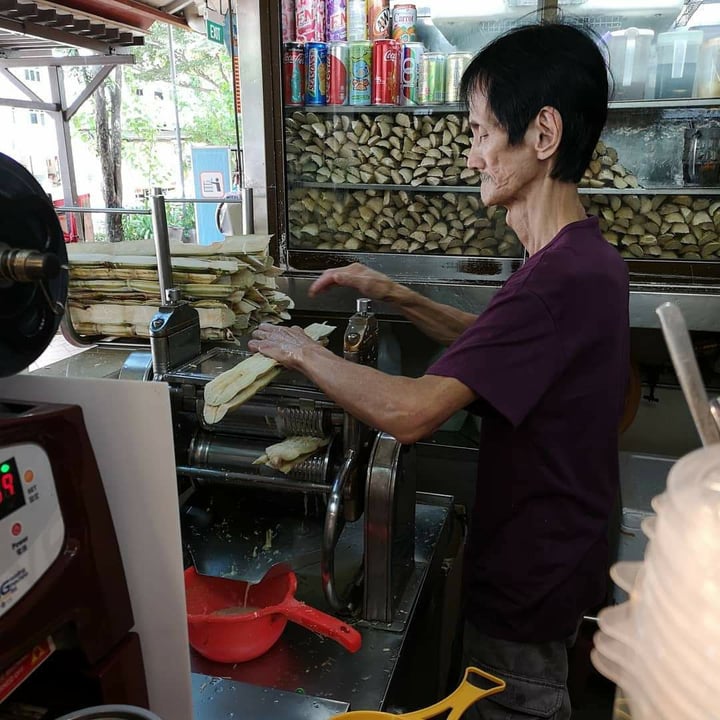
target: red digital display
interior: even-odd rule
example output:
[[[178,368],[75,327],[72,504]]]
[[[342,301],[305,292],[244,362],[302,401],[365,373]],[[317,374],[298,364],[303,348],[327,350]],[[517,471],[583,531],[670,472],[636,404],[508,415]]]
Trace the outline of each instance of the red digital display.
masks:
[[[11,458],[0,463],[0,521],[24,505],[26,501],[16,463],[14,458]]]

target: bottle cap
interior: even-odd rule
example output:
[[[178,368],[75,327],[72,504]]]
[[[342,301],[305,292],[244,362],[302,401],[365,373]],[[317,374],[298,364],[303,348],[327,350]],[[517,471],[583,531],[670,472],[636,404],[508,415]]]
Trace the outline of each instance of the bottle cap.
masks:
[[[366,314],[372,312],[372,300],[368,298],[357,298],[356,308],[358,313]]]

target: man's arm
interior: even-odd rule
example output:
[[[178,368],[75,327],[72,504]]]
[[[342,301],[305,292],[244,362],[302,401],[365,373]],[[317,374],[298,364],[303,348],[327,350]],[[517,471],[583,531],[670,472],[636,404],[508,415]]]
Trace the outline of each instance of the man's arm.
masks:
[[[301,328],[276,326],[263,324],[253,334],[249,347],[275,359],[286,367],[297,370],[314,382],[328,396],[355,417],[370,426],[393,435],[400,443],[410,444],[429,435],[458,410],[477,399],[472,390],[454,378],[429,375],[417,378],[388,375],[373,368],[346,361],[307,337]]]
[[[345,267],[327,270],[312,284],[308,294],[314,296],[334,286],[353,287],[362,295],[375,300],[389,302],[395,304],[404,316],[431,338],[444,345],[449,345],[473,323],[477,316],[431,300],[392,280],[387,276],[357,263]]]

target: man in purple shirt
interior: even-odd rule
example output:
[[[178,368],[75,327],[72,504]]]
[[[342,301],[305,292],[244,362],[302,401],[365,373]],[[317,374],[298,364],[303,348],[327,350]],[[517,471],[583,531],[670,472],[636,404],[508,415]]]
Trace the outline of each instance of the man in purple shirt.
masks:
[[[603,601],[608,556],[607,531],[618,483],[618,432],[629,369],[628,278],[624,261],[600,234],[597,219],[586,217],[576,186],[589,162],[607,116],[607,67],[592,38],[572,26],[552,24],[518,28],[492,42],[474,58],[463,77],[461,92],[467,103],[473,138],[467,166],[480,171],[482,203],[507,207],[507,220],[528,252],[528,260],[499,290],[483,313],[475,316],[432,301],[359,264],[324,272],[311,288],[313,295],[335,285],[352,287],[368,297],[394,303],[406,317],[434,339],[451,347],[421,378],[398,377],[347,362],[307,338],[300,329],[261,325],[249,346],[307,375],[334,400],[361,420],[409,444],[430,434],[455,412],[466,407],[482,416],[477,496],[466,559],[464,662],[485,668],[507,680],[507,690],[477,704],[466,717],[499,720],[570,717],[566,652],[585,610]]]

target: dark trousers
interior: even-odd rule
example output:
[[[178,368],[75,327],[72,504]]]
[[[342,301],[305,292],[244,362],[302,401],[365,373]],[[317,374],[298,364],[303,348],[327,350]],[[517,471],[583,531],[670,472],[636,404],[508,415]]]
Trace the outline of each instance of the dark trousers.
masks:
[[[567,649],[574,643],[576,634],[566,640],[535,644],[514,642],[488,637],[479,632],[474,625],[466,622],[463,635],[463,667],[476,666],[506,681],[507,686],[504,691],[476,702],[463,716],[464,720],[531,720],[536,718],[546,720],[568,720],[571,715],[571,707],[567,687],[568,663]]]

